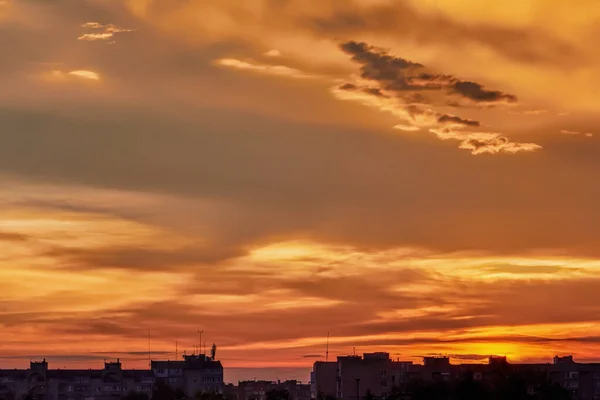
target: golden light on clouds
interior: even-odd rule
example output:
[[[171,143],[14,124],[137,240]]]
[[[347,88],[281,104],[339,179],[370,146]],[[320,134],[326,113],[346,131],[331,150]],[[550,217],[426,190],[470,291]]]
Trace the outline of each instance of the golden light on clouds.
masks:
[[[316,78],[317,76],[305,73],[299,70],[282,65],[273,65],[256,63],[238,60],[236,59],[218,59],[215,64],[236,69],[252,71],[266,74],[282,76],[293,78]]]
[[[105,41],[114,38],[116,34],[123,33],[131,32],[134,30],[128,29],[120,28],[112,24],[108,24],[104,25],[100,23],[96,22],[87,22],[80,27],[94,31],[90,33],[85,33],[78,37],[78,40],[83,41]]]
[[[388,351],[414,361],[424,354],[448,354],[454,362],[479,362],[493,352],[517,360],[547,361],[553,354],[571,352],[580,360],[594,360],[599,351],[600,235],[597,122],[600,60],[595,41],[600,3],[586,0],[577,8],[565,0],[506,1],[487,4],[473,0],[286,1],[238,0],[184,2],[172,0],[127,0],[122,8],[106,2],[82,2],[64,9],[41,2],[0,1],[0,26],[8,35],[0,44],[7,57],[0,67],[0,316],[1,351],[25,364],[24,354],[73,355],[65,363],[85,367],[111,353],[120,353],[131,368],[144,365],[137,352],[147,349],[147,333],[151,329],[154,349],[170,354],[175,340],[191,350],[200,320],[227,367],[260,365],[305,367],[323,352],[326,332],[331,332],[332,355],[366,351]]]
[[[93,71],[87,70],[77,70],[67,71],[57,70],[53,70],[41,73],[40,75],[42,80],[48,82],[56,82],[79,81],[83,80],[86,81],[100,81],[101,77],[99,73]]]
[[[90,80],[100,80],[100,75],[97,73],[93,71],[85,70],[73,70],[75,71],[70,71],[68,74],[75,77]]]

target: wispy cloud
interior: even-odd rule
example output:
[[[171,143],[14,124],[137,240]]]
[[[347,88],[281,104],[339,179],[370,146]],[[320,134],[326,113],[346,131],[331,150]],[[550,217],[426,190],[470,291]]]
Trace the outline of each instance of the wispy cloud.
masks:
[[[425,128],[443,140],[451,139],[460,141],[459,148],[470,151],[473,155],[488,154],[530,152],[541,149],[540,145],[533,143],[522,143],[510,140],[502,134],[478,131],[470,133],[469,129],[481,127],[480,121],[434,110],[442,104],[447,106],[449,101],[467,101],[479,106],[499,105],[517,102],[516,96],[496,90],[490,90],[475,82],[461,80],[450,75],[431,72],[421,64],[388,54],[386,51],[366,44],[350,41],[340,45],[342,51],[352,56],[352,60],[360,65],[360,77],[332,88],[332,92],[337,99],[358,101],[369,107],[391,113],[403,121],[393,127],[394,129],[410,132],[415,132]],[[292,78],[315,78],[316,76],[295,68],[281,65],[275,65],[225,58],[214,61],[218,65],[230,68]]]
[[[541,149],[540,145],[533,143],[522,143],[512,141],[498,133],[488,132],[470,132],[449,128],[434,128],[429,130],[442,140],[456,140],[460,141],[459,148],[470,151],[473,155],[488,154],[527,152]]]
[[[280,51],[276,49],[272,49],[264,53],[266,56],[271,57],[279,57],[282,55]]]
[[[87,33],[82,35],[78,37],[78,40],[83,41],[104,41],[112,39],[119,33],[131,32],[134,30],[130,29],[120,28],[112,24],[108,24],[104,25],[97,22],[88,22],[80,26],[83,28],[94,30],[98,32]]]
[[[100,80],[100,75],[97,73],[93,71],[87,70],[73,70],[75,71],[70,71],[68,74],[75,77],[90,80]]]
[[[391,55],[386,51],[367,44],[350,41],[340,45],[341,49],[351,56],[351,60],[361,65],[359,79],[378,86],[374,88],[364,88],[360,84],[346,83],[333,91],[339,95],[343,91],[361,92],[360,96],[340,96],[345,99],[354,99],[404,118],[407,123],[397,125],[396,129],[408,131],[416,130],[422,127],[429,127],[431,132],[441,139],[452,139],[460,141],[459,148],[471,151],[475,155],[487,153],[489,154],[527,152],[541,149],[540,145],[532,143],[521,143],[513,141],[497,133],[479,132],[470,132],[464,129],[479,127],[481,122],[451,114],[437,112],[432,109],[439,106],[441,95],[443,103],[456,102],[456,96],[463,100],[467,100],[477,105],[504,104],[517,102],[516,96],[496,90],[489,90],[479,83],[461,80],[451,75],[435,73],[426,69],[422,64]],[[418,98],[419,104],[414,104],[414,98]],[[378,98],[368,100],[369,96]],[[417,129],[410,129],[411,125]]]
[[[242,70],[251,71],[272,75],[303,79],[310,78],[317,78],[318,76],[306,73],[300,70],[283,65],[273,65],[239,60],[237,59],[226,58],[222,59],[215,60],[215,64],[225,67]]]
[[[568,135],[582,135],[588,137],[592,137],[593,135],[593,133],[589,132],[582,132],[571,130],[566,129],[562,129],[560,132],[560,133]]]
[[[70,80],[77,80],[98,81],[102,80],[100,74],[94,71],[88,70],[73,70],[69,71],[59,70],[53,70],[49,71],[45,71],[40,75],[42,80],[48,82],[66,82]]]

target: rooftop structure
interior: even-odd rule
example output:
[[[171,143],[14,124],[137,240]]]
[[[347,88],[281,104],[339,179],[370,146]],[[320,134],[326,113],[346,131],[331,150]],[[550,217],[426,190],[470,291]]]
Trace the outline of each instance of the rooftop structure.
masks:
[[[221,362],[202,354],[183,357],[182,361],[151,361],[151,368],[146,370],[131,370],[123,369],[120,360],[105,362],[103,369],[50,369],[47,361],[32,361],[28,369],[0,370],[0,399],[19,400],[28,395],[32,396],[37,400],[115,400],[131,392],[151,394],[155,383],[161,381],[192,396],[199,392],[223,392],[223,368]]]

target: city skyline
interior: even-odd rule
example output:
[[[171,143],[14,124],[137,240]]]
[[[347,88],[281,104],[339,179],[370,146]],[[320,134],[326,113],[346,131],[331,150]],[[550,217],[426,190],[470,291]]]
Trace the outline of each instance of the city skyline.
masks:
[[[243,0],[0,0],[0,87],[0,348],[0,367],[26,365],[34,354],[70,367],[92,365],[108,354],[134,367],[146,363],[148,350],[169,356],[216,342],[219,360],[245,374],[293,375],[325,356],[328,332],[329,356],[382,351],[413,361],[427,354],[446,354],[454,360],[478,362],[495,353],[515,362],[537,362],[568,353],[581,361],[600,361],[600,186],[596,183],[600,169],[600,59],[594,42],[600,11],[599,1],[525,0]]]

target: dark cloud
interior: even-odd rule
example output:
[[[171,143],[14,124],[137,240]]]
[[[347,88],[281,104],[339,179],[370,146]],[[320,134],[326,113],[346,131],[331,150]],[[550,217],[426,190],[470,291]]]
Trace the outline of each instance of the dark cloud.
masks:
[[[433,90],[446,90],[448,95],[455,94],[477,103],[517,102],[516,96],[498,91],[487,90],[480,84],[473,82],[460,80],[450,75],[442,74],[435,74],[424,71],[425,67],[421,64],[412,62],[399,57],[391,56],[386,50],[371,46],[363,42],[348,41],[340,45],[341,50],[350,55],[352,60],[360,64],[361,77],[377,82],[386,90],[395,92]]]
[[[358,88],[357,85],[350,83],[345,83],[338,88],[341,90],[351,90],[349,91],[355,90]]]
[[[340,44],[341,50],[352,56],[351,59],[361,65],[360,72],[361,77],[367,79],[378,82],[386,83],[385,89],[398,91],[414,89],[407,81],[407,77],[411,75],[411,71],[422,68],[421,64],[411,62],[402,58],[389,55],[386,50],[374,47],[362,42],[351,41]]]
[[[349,91],[361,91],[372,96],[386,98],[390,96],[388,96],[382,92],[383,91],[379,88],[365,87],[360,87],[355,84],[350,83],[346,83],[338,87],[340,90]]]
[[[380,97],[389,97],[383,93],[382,93],[381,89],[377,88],[364,88],[363,90],[364,92],[373,96]]]
[[[306,354],[308,355],[303,355],[303,358],[321,358],[325,357],[323,355],[315,354]]]
[[[487,90],[481,85],[477,83],[468,81],[457,81],[452,86],[452,90],[457,93],[476,102],[485,102],[490,103],[504,101],[511,102],[516,102],[517,100],[516,96],[498,91],[493,91]]]
[[[348,54],[352,55],[352,60],[362,65],[361,70],[361,77],[376,81],[382,81],[403,82],[404,71],[424,67],[420,64],[412,62],[399,57],[390,56],[385,50],[374,47],[362,42],[349,41],[340,45],[341,49]]]
[[[456,116],[447,114],[443,114],[438,117],[437,121],[441,124],[456,124],[466,126],[470,126],[475,127],[480,126],[480,122],[478,121],[466,119]]]

